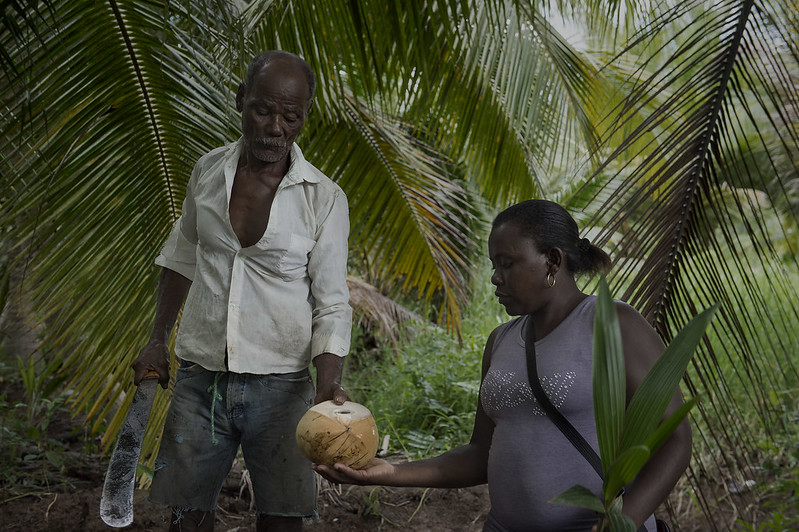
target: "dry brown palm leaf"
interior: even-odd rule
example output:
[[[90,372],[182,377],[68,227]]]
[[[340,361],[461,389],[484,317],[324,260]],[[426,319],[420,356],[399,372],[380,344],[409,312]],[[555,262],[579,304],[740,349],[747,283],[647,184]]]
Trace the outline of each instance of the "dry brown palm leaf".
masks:
[[[349,275],[347,280],[350,293],[350,303],[360,324],[366,328],[376,328],[381,333],[394,341],[398,340],[399,326],[410,322],[417,323],[428,323],[431,327],[435,326],[420,315],[408,309],[380,292],[377,288],[362,280]]]

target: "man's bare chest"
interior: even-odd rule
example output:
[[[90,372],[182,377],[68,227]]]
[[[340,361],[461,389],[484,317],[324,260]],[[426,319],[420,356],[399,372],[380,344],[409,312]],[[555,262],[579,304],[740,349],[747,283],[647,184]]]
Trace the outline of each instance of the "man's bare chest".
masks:
[[[232,187],[229,205],[229,216],[232,228],[242,247],[248,247],[254,245],[263,237],[268,225],[273,202],[279,181],[267,184],[251,179],[240,179],[236,178]]]

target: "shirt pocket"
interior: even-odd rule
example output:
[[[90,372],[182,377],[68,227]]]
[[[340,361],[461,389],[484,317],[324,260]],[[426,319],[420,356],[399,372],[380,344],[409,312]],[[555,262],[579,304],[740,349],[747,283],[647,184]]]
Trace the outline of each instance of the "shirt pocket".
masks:
[[[309,260],[309,254],[315,245],[317,241],[297,233],[278,233],[271,236],[259,245],[260,251],[256,254],[250,255],[257,268],[268,275],[277,277],[285,281],[292,281],[308,276],[307,267]]]
[[[277,264],[277,268],[280,276],[286,280],[295,280],[308,276],[307,267],[309,260],[309,254],[315,245],[317,241],[296,233],[291,233],[288,240],[286,247],[279,255],[279,259]]]

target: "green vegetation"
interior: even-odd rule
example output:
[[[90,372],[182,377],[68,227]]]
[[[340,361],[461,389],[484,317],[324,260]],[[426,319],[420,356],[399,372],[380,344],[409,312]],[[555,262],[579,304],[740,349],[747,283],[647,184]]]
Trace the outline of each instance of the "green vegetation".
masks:
[[[91,453],[100,451],[86,426],[72,420],[73,414],[68,407],[66,394],[57,389],[58,379],[47,373],[46,369],[37,375],[33,356],[25,364],[18,358],[19,363],[16,367],[5,363],[5,354],[0,345],[0,383],[3,391],[0,395],[0,488],[0,503],[16,497],[40,493],[49,493],[65,487],[65,474],[68,468],[75,467]]]
[[[476,293],[474,300],[464,313],[463,333],[460,340],[445,330],[418,323],[405,325],[402,330],[402,340],[397,344],[385,340],[379,349],[355,351],[349,359],[344,378],[346,386],[353,399],[368,406],[374,415],[381,436],[390,435],[390,450],[402,452],[412,458],[421,458],[437,454],[468,441],[471,434],[478,393],[481,361],[486,338],[493,328],[508,318],[493,296],[487,272],[482,272],[483,288]]]

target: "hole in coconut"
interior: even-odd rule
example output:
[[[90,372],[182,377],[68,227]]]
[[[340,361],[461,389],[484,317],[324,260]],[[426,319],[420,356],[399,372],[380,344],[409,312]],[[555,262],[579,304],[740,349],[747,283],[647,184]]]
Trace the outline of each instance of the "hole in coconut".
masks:
[[[346,409],[339,409],[334,411],[335,414],[351,414],[351,411]]]

